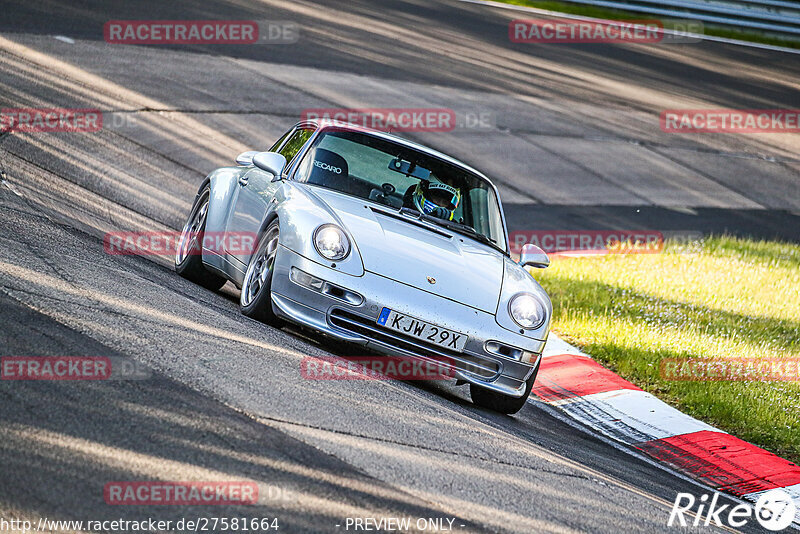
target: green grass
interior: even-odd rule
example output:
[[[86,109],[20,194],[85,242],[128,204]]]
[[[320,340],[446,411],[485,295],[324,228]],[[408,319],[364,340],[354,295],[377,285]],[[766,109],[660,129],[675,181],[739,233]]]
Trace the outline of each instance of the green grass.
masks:
[[[666,21],[670,19],[677,19],[681,17],[662,17],[658,15],[643,13],[636,13],[615,9],[548,0],[496,0],[505,3],[515,5],[531,7],[564,13],[613,20],[640,20],[662,18]],[[757,30],[740,30],[735,28],[704,23],[704,34],[712,36],[742,40],[791,48],[800,48],[800,40],[786,39],[761,32]],[[671,28],[669,23],[665,22],[665,28]]]
[[[800,358],[800,245],[724,238],[711,238],[696,246],[694,254],[668,246],[663,254],[612,255],[600,257],[555,259],[548,270],[532,271],[552,297],[554,308],[553,329],[619,374],[688,414],[800,464],[800,382],[673,381],[660,377],[660,361],[666,358]]]

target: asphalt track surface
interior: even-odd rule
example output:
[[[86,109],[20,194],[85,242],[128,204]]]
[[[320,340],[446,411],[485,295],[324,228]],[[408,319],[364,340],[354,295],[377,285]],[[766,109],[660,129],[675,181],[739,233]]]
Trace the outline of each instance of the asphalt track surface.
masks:
[[[665,108],[798,108],[800,65],[797,55],[706,42],[688,45],[511,45],[507,38],[507,22],[519,14],[469,3],[423,2],[141,2],[116,5],[97,2],[4,2],[0,16],[0,95],[2,107],[82,107],[106,110],[106,128],[94,134],[11,134],[0,137],[0,163],[7,174],[0,195],[0,355],[97,355],[127,357],[148,369],[149,379],[94,383],[0,382],[0,517],[94,520],[231,516],[278,517],[285,532],[342,532],[347,517],[444,517],[454,519],[455,531],[566,532],[664,531],[677,492],[700,492],[694,485],[558,419],[534,401],[511,418],[472,407],[467,389],[441,382],[311,381],[301,378],[300,362],[306,355],[346,354],[352,350],[291,329],[275,330],[240,316],[237,291],[229,285],[215,294],[187,282],[172,272],[169,258],[114,256],[102,252],[105,231],[180,229],[202,176],[246,149],[266,147],[308,107],[451,107],[461,118],[486,112],[490,126],[410,135],[480,167],[498,182],[512,229],[550,228],[699,230],[798,240],[798,135],[674,135],[659,131],[657,114]],[[247,19],[297,22],[302,35],[295,45],[209,46],[123,46],[104,43],[101,26],[109,19]],[[253,480],[263,489],[259,505],[245,507],[118,507],[103,503],[105,483],[127,480]]]

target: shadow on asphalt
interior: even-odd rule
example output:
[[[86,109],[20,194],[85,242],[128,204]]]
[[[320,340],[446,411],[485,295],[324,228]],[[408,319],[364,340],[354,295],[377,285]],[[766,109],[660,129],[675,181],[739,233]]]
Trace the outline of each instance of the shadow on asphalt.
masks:
[[[150,379],[107,381],[0,381],[0,465],[0,501],[18,517],[72,520],[153,519],[174,521],[201,517],[278,518],[281,530],[304,532],[336,531],[345,516],[371,516],[382,514],[416,517],[443,517],[442,512],[365,475],[344,462],[271,427],[262,425],[219,403],[155,373]],[[52,356],[124,356],[3,295],[0,299],[1,355]],[[111,506],[104,502],[103,492],[105,483],[148,480],[179,481],[253,481],[259,484],[258,505],[182,506]],[[456,518],[471,530],[473,525]]]

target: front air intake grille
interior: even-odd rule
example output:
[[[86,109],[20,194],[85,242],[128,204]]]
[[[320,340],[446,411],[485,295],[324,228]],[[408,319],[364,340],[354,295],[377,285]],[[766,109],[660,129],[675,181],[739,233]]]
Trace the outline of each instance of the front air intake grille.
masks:
[[[373,342],[399,350],[411,356],[436,362],[441,365],[472,374],[485,380],[490,380],[496,377],[501,369],[499,363],[493,360],[470,354],[450,351],[378,325],[376,321],[341,309],[335,309],[331,311],[329,321],[332,326],[364,337]]]

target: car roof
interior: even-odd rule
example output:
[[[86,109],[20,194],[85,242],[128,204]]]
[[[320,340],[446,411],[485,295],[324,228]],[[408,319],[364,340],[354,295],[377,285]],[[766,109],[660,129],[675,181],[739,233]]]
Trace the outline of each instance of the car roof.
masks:
[[[488,182],[496,191],[495,184],[483,173],[469,165],[453,157],[426,146],[396,135],[386,132],[347,122],[331,119],[310,119],[298,123],[297,126],[313,126],[320,130],[329,129],[337,129],[356,132],[365,133],[426,153],[449,163],[456,165],[477,175]]]

